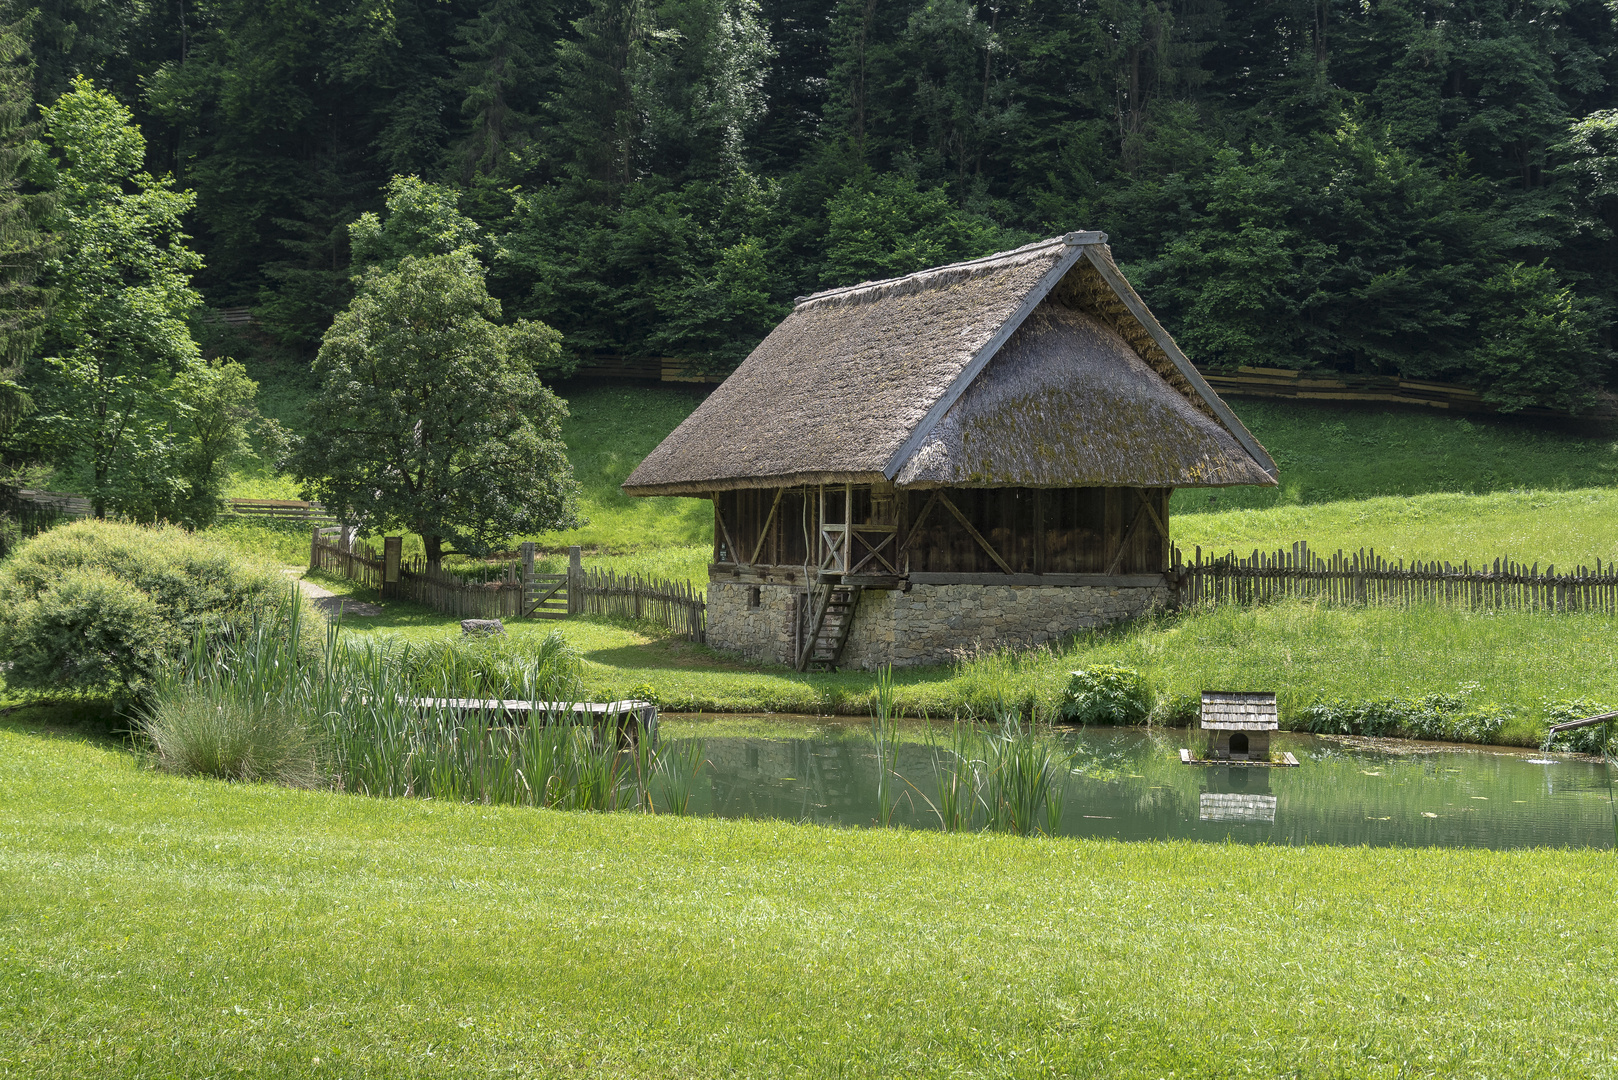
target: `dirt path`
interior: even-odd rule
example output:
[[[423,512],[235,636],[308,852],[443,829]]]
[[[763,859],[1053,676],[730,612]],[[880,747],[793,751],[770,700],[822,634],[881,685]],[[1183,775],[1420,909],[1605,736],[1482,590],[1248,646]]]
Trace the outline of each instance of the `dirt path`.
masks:
[[[300,577],[295,582],[316,609],[329,617],[338,615],[361,616],[380,616],[384,610],[376,604],[338,596],[329,590]]]

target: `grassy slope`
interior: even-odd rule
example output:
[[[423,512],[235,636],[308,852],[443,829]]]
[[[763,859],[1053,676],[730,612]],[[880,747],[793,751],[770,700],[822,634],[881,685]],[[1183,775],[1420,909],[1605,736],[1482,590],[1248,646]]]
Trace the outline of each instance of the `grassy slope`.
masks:
[[[1499,741],[1532,746],[1542,742],[1544,707],[1558,700],[1577,699],[1618,707],[1618,619],[1592,615],[1550,617],[1512,612],[1477,614],[1449,609],[1335,609],[1292,603],[1150,620],[1081,638],[1058,649],[1037,649],[1018,655],[988,654],[954,667],[897,671],[900,707],[909,715],[987,712],[997,699],[1037,703],[1045,711],[1057,706],[1070,670],[1104,662],[1136,667],[1166,694],[1194,694],[1211,687],[1275,689],[1279,694],[1284,723],[1311,701],[1337,696],[1355,700],[1461,692],[1475,705],[1503,707],[1516,714]],[[598,619],[574,619],[563,622],[513,624],[508,631],[520,637],[560,631],[584,657],[586,689],[596,698],[648,697],[675,711],[870,713],[873,672],[797,673],[786,668],[745,663],[675,638],[656,628]],[[389,604],[383,617],[347,621],[352,633],[397,635],[409,639],[460,633],[453,619],[411,605]],[[344,592],[346,584],[323,579],[325,586]]]
[[[355,797],[169,778],[137,770],[126,753],[77,740],[25,735],[13,722],[0,729],[0,1073],[25,1077],[274,1075],[279,1076],[1000,1076],[1613,1077],[1614,949],[1610,854],[1136,844],[826,829],[778,823],[583,815]]]
[[[1608,524],[1618,512],[1618,441],[1563,425],[1567,431],[1508,419],[1469,419],[1419,411],[1238,400],[1232,405],[1282,466],[1280,487],[1177,492],[1171,525],[1181,548],[1271,549],[1304,539],[1319,550],[1370,547],[1390,556],[1479,560],[1507,554],[1532,562],[1567,564],[1618,557],[1618,537]],[[590,523],[579,530],[529,537],[554,552],[576,543],[592,552],[592,564],[705,582],[712,521],[706,501],[690,499],[636,499],[624,495],[618,486],[640,459],[696,406],[701,392],[688,388],[579,384],[563,387],[572,411],[563,431],[584,494],[580,504]],[[296,428],[306,387],[284,372],[260,372],[268,411]],[[258,471],[237,476],[234,491],[244,495],[296,495],[289,481]],[[239,538],[297,560],[296,545],[279,533],[236,526]]]

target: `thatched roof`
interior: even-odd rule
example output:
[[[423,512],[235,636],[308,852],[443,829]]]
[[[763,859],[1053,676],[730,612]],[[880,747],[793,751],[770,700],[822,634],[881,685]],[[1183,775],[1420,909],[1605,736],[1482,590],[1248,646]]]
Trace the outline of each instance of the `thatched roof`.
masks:
[[[1216,486],[1275,483],[1273,461],[1195,371],[1113,265],[1103,233],[1076,233],[985,258],[806,297],[719,388],[642,462],[623,485],[630,495],[701,494],[721,489],[890,480],[901,486]]]

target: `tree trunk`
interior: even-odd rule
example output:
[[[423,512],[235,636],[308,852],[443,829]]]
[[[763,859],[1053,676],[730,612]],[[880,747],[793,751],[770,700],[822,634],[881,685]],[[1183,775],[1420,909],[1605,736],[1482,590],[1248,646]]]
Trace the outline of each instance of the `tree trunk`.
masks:
[[[439,535],[423,534],[426,559],[429,565],[436,568],[440,565],[442,554],[442,539]]]

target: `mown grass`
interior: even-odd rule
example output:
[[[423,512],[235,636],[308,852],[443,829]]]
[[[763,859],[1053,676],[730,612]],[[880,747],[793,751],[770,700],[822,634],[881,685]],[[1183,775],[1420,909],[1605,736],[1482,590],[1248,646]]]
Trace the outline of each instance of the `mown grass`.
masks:
[[[12,717],[0,730],[0,1074],[32,1077],[133,1076],[998,1076],[1611,1077],[1615,900],[1609,852],[1259,847],[1062,840],[810,827],[779,823],[582,814],[363,797],[168,777],[139,769],[127,752],[80,738],[31,735]]]

